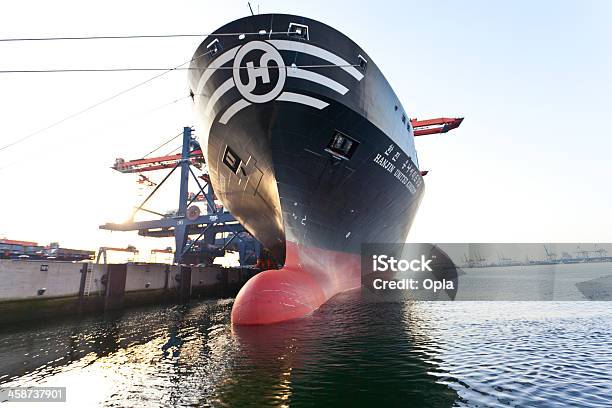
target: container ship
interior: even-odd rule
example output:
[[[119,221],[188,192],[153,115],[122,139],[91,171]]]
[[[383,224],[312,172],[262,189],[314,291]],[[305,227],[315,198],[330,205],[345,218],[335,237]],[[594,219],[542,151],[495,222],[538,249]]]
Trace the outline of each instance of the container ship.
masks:
[[[398,97],[369,55],[344,34],[318,21],[293,15],[263,14],[241,18],[220,28],[206,38],[195,52],[189,71],[189,80],[197,122],[196,129],[216,194],[238,221],[267,248],[280,267],[262,272],[249,280],[236,298],[232,312],[232,323],[245,325],[274,323],[308,315],[337,293],[361,286],[360,248],[363,242],[404,242],[423,196],[424,186],[414,142],[414,126]],[[447,123],[442,131],[458,126],[459,120]]]

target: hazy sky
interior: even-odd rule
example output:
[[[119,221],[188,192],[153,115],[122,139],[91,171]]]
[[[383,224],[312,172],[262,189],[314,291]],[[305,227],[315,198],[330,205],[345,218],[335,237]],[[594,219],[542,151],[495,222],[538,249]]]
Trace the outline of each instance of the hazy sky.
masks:
[[[609,120],[612,113],[612,3],[608,1],[461,1],[374,1],[253,1],[255,11],[295,13],[331,24],[361,45],[378,64],[412,117],[466,116],[463,126],[451,134],[418,138],[417,145],[421,167],[428,170],[426,193],[408,240],[427,242],[612,242],[611,135]],[[137,158],[193,122],[185,71],[173,72],[84,115],[45,132],[13,148],[0,151],[0,236],[44,242],[58,240],[65,246],[96,248],[101,245],[164,247],[166,242],[141,240],[132,234],[97,231],[100,223],[127,218],[132,206],[147,192],[139,189],[134,177],[118,174],[109,168],[116,157]],[[205,33],[249,13],[246,1],[95,1],[11,1],[0,14],[0,37]],[[155,75],[150,72],[122,73],[0,74],[0,146],[14,140]],[[74,42],[0,43],[0,69],[135,67],[172,67],[189,60],[198,44],[198,38]],[[172,210],[176,194],[170,190],[156,209]]]

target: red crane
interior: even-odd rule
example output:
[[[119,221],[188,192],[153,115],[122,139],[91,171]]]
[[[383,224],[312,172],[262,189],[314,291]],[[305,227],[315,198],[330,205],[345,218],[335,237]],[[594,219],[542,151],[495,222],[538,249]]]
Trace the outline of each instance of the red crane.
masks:
[[[149,171],[172,168],[176,166],[181,160],[182,155],[180,153],[172,155],[127,161],[121,158],[117,158],[114,165],[112,167],[113,169],[123,173],[139,173]],[[189,159],[192,165],[199,166],[205,162],[201,150],[198,149],[191,151]],[[146,182],[144,178],[142,182]]]
[[[438,118],[423,120],[411,119],[411,123],[413,127],[413,132],[415,137],[433,134],[437,134],[446,133],[451,130],[458,128],[461,124],[464,118]],[[423,177],[428,174],[429,170],[424,170],[420,172]]]
[[[464,118],[439,118],[423,120],[419,120],[415,118],[410,120],[413,127],[415,137],[424,135],[445,133],[460,126]]]

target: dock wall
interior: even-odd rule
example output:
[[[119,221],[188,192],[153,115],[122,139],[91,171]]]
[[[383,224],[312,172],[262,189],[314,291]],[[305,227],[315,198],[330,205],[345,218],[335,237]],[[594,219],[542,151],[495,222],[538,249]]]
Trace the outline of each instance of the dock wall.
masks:
[[[190,267],[162,264],[95,264],[88,262],[75,263],[71,262],[30,260],[16,260],[0,259],[0,323],[39,319],[55,316],[118,309],[131,306],[186,301],[195,297],[223,297],[235,295],[243,284],[254,274],[254,270],[237,268],[207,267]]]
[[[77,296],[79,292],[81,264],[68,262],[51,262],[16,260],[9,260],[1,259],[0,264],[0,301],[28,299],[33,299],[41,296],[54,297]],[[46,289],[43,295],[38,294],[39,289]]]

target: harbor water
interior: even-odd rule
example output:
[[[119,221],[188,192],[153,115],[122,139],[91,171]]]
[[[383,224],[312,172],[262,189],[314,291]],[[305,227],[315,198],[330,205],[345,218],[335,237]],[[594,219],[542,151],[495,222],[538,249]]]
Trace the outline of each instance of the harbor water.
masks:
[[[612,303],[603,301],[458,301],[454,302],[372,301],[369,291],[362,289],[340,294],[307,318],[270,326],[232,327],[229,320],[233,299],[197,301],[187,305],[134,308],[110,314],[69,318],[4,327],[0,331],[0,387],[44,385],[66,387],[68,406],[300,406],[415,406],[419,407],[496,406],[544,407],[557,406],[596,407],[612,406]]]

